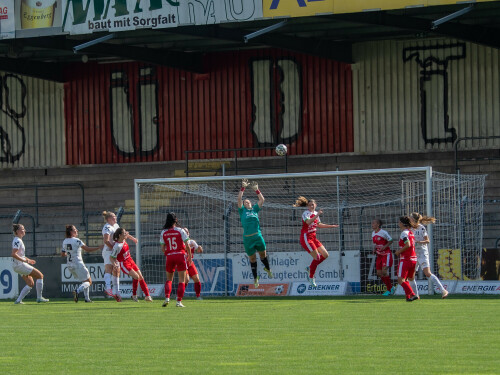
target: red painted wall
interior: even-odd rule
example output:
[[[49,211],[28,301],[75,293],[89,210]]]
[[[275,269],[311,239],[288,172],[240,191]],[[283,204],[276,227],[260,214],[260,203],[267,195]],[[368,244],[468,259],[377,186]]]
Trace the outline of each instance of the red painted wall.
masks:
[[[135,62],[115,64],[79,64],[66,72],[71,78],[65,85],[65,107],[67,163],[71,165],[155,161],[185,160],[185,150],[207,150],[271,146],[282,142],[288,144],[290,155],[353,152],[352,77],[350,65],[310,56],[279,50],[259,50],[206,55],[205,62],[207,74],[201,75],[164,67],[143,65]],[[233,154],[214,152],[190,155],[190,159],[232,157]],[[239,153],[237,157],[272,155],[272,150]]]

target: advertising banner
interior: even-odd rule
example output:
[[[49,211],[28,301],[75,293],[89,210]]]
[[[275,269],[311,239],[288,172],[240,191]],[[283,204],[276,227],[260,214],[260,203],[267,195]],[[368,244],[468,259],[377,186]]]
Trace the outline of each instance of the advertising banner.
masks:
[[[189,0],[178,1],[172,0],[151,0],[147,1],[127,0],[112,0],[108,1],[98,0],[62,0],[62,12],[63,16],[62,23],[63,30],[72,34],[87,34],[96,31],[121,31],[145,28],[154,29],[175,27],[185,25],[200,25],[247,21],[262,18],[262,0],[209,0],[205,1]]]
[[[289,283],[274,283],[272,284],[260,284],[257,288],[252,284],[239,284],[237,289],[236,296],[286,296],[288,292],[289,287]]]
[[[455,293],[460,294],[487,294],[500,295],[500,281],[458,281],[456,286]]]
[[[148,284],[148,289],[151,297],[155,298],[161,297],[162,300],[164,297],[164,284]],[[125,284],[120,284],[120,296],[123,298],[129,298],[132,296],[133,290],[132,285],[131,283],[127,283]],[[143,295],[142,291],[140,287],[138,287],[137,294],[142,296],[143,298]]]
[[[198,275],[202,286],[201,294],[216,295],[223,295],[227,292],[230,296],[235,294],[235,287],[233,284],[233,260],[230,255],[226,260],[224,254],[196,254],[196,255],[193,261],[198,271]],[[195,295],[194,286],[193,282],[191,280],[186,286],[185,296],[191,296]],[[225,270],[226,262],[228,271],[227,278]]]
[[[429,282],[426,280],[416,280],[419,295],[428,295],[429,287]],[[457,281],[455,280],[441,280],[443,287],[451,294],[455,292]],[[396,290],[395,295],[405,295],[403,288],[398,284]],[[433,284],[434,292],[435,294],[439,294],[442,292]]]
[[[296,17],[313,16],[327,13],[352,13],[370,11],[410,8],[415,7],[456,4],[461,3],[461,1],[453,0],[379,0],[375,1],[357,0],[263,0],[263,9],[264,17],[285,17],[283,16]],[[491,0],[476,0],[475,2],[493,1]]]
[[[19,295],[19,291],[18,274],[12,270],[12,257],[0,257],[0,299],[8,299],[17,297]]]
[[[85,264],[89,272],[92,280],[92,284],[90,287],[90,297],[97,295],[100,297],[104,295],[105,286],[104,281],[104,263],[87,263]],[[60,293],[59,297],[71,297],[73,291],[82,283],[75,279],[67,267],[66,263],[61,264]],[[120,282],[124,282],[120,289],[126,287],[127,284],[130,284],[130,290],[131,286],[132,278],[122,272],[120,275]]]
[[[260,263],[258,269],[261,284],[281,282],[285,283],[302,282],[307,280],[306,267],[310,265],[312,259],[310,255],[304,251],[299,252],[291,252],[269,253],[268,257],[274,278],[269,279],[267,273],[263,271],[263,267]],[[359,251],[346,251],[342,257],[342,271],[340,271],[339,264],[339,258],[340,256],[338,251],[332,251],[327,259],[319,265],[315,275],[316,281],[348,281],[359,285],[360,277]],[[233,275],[234,283],[239,284],[253,284],[253,278],[248,257],[243,253],[238,254],[232,254],[233,260]]]
[[[53,35],[62,34],[62,28],[61,30],[62,22],[61,18],[62,0],[20,0],[15,2],[15,20],[16,38],[21,38]]]
[[[291,287],[289,295],[292,296],[341,296],[346,294],[347,288],[347,282],[316,282],[317,286],[315,287],[311,286],[308,282],[294,282]]]
[[[8,39],[15,38],[15,23],[14,0],[3,0],[0,5],[0,39]]]

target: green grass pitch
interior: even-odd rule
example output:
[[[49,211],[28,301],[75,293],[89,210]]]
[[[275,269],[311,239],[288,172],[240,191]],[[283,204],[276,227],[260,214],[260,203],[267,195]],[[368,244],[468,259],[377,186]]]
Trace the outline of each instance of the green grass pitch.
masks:
[[[28,297],[23,305],[14,305],[12,301],[0,301],[0,374],[273,374],[500,374],[500,298],[484,296],[450,296],[447,300],[425,295],[420,301],[406,303],[403,297],[357,296],[332,298],[208,298],[202,301],[185,298],[185,309],[175,308],[175,300],[166,308],[161,307],[161,299],[152,303],[95,299],[93,304],[75,303],[71,300],[54,300],[46,304],[38,304]]]

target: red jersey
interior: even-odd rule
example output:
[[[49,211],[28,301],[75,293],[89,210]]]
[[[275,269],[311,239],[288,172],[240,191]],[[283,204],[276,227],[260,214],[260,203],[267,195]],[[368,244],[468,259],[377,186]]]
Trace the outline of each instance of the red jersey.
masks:
[[[186,254],[186,250],[185,241],[189,240],[189,238],[184,230],[175,226],[167,230],[163,230],[161,234],[160,243],[163,245],[165,245],[164,250],[165,255],[182,254]]]
[[[303,234],[307,234],[308,236],[315,235],[315,233],[317,229],[317,227],[320,222],[319,216],[310,224],[306,224],[306,220],[310,219],[311,217],[317,215],[317,211],[312,212],[308,210],[307,210],[303,213],[302,217],[302,221],[301,236],[302,238]]]
[[[407,250],[400,254],[400,260],[404,260],[417,261],[417,258],[415,250],[415,239],[413,234],[409,229],[405,229],[401,234],[399,241],[399,246],[400,250],[402,248],[409,242],[410,246]]]
[[[375,245],[375,250],[377,255],[379,255],[383,256],[391,252],[390,247],[388,247],[383,250],[381,250],[384,246],[392,240],[391,236],[388,233],[388,232],[383,229],[379,229],[378,233],[374,231],[372,233],[372,240]]]
[[[123,262],[128,259],[132,257],[129,250],[129,246],[126,241],[123,242],[115,242],[115,243],[112,250],[111,257],[112,257],[116,258],[119,262]]]

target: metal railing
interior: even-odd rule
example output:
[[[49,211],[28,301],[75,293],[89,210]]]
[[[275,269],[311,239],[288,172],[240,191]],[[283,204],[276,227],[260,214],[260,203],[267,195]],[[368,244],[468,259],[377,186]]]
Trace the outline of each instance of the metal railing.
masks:
[[[222,168],[214,169],[189,169],[189,154],[200,154],[215,153],[230,154],[234,155],[229,159],[232,159],[233,167],[223,169],[226,171],[233,171],[237,176],[239,171],[250,169],[253,170],[257,170],[282,169],[283,167],[285,173],[288,173],[288,153],[283,156],[271,155],[264,155],[267,156],[274,156],[283,160],[283,166],[272,166],[266,165],[261,167],[241,168],[238,164],[238,155],[243,152],[247,152],[269,150],[275,150],[275,146],[265,146],[267,147],[244,148],[217,149],[205,150],[193,150],[185,151],[185,157],[186,167],[185,169],[186,177],[189,177],[189,172],[220,172]],[[205,159],[191,159],[191,161],[196,161],[203,162]],[[222,163],[223,158],[216,158]]]
[[[13,208],[17,209],[24,208],[35,208],[35,222],[37,227],[39,224],[39,212],[40,208],[54,207],[75,206],[81,207],[82,224],[85,223],[85,200],[84,187],[79,183],[67,183],[63,184],[45,184],[23,185],[14,185],[0,186],[0,190],[4,190],[23,189],[23,190],[34,189],[34,203],[10,204],[0,204],[0,209],[5,208]],[[80,201],[57,202],[47,203],[40,202],[39,190],[49,188],[59,188],[61,187],[69,187],[78,188],[80,191]]]

